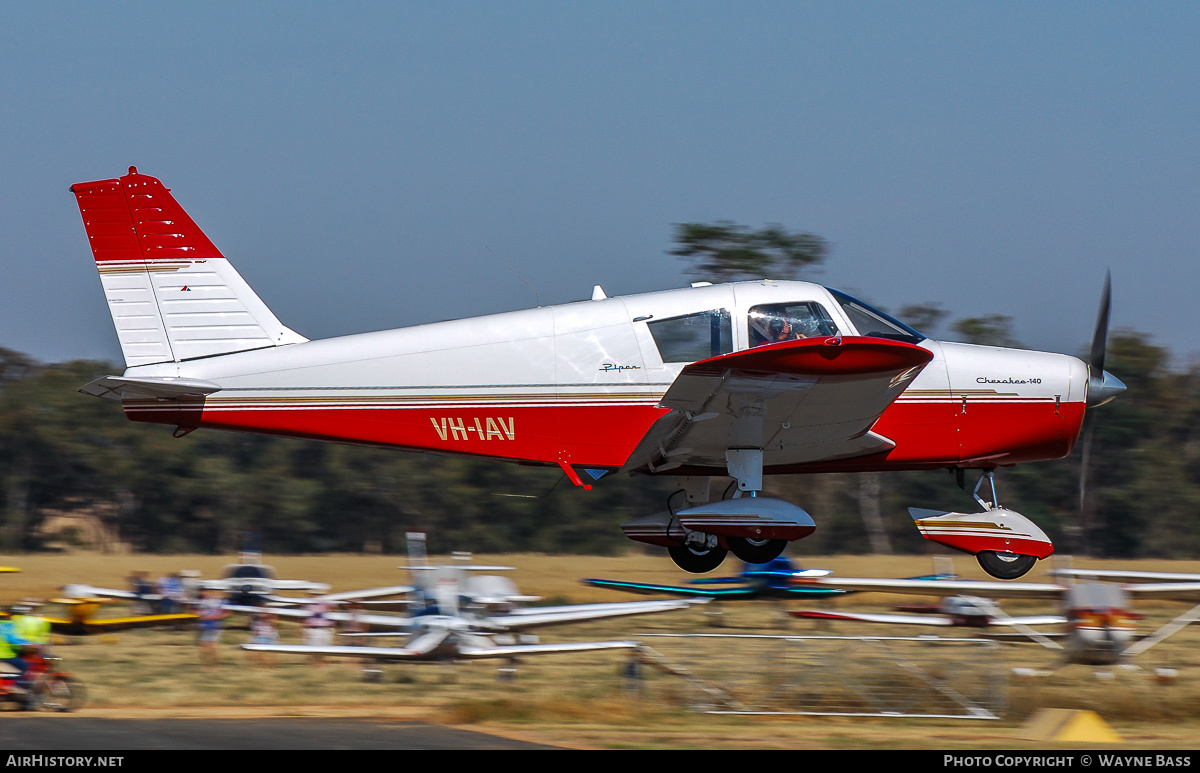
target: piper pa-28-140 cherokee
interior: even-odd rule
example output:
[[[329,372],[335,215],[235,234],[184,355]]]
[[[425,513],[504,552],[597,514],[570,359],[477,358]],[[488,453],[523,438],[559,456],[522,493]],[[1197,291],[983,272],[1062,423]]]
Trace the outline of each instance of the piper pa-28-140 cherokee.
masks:
[[[177,436],[206,427],[484,457],[559,467],[577,487],[614,471],[682,476],[687,506],[627,522],[621,526],[631,539],[664,546],[681,568],[698,573],[719,567],[728,550],[749,563],[764,563],[816,528],[811,516],[795,505],[759,495],[764,474],[952,468],[981,470],[980,486],[997,466],[1062,457],[1074,447],[1088,406],[1100,405],[1125,388],[1102,368],[1108,303],[1103,304],[1090,363],[1059,354],[937,342],[844,293],[806,282],[762,280],[693,287],[610,298],[596,286],[592,300],[309,342],[278,320],[158,180],[131,169],[125,177],[73,185],[127,367],[123,375],[104,377],[80,388],[86,393],[120,400],[129,419],[173,425]],[[921,513],[917,525],[927,538],[970,553],[996,577],[1014,579],[1054,551],[1046,534],[1022,515],[978,495],[984,513]],[[738,495],[725,501],[709,492],[711,479],[734,477]]]

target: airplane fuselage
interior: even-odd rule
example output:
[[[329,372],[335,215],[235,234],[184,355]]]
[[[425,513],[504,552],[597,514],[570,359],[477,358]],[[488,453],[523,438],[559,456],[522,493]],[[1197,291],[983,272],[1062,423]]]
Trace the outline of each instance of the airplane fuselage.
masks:
[[[652,424],[668,411],[658,403],[685,365],[705,357],[745,350],[756,344],[755,313],[784,306],[817,310],[838,337],[861,335],[842,302],[825,287],[803,282],[756,281],[696,287],[588,301],[272,347],[205,358],[130,367],[126,377],[200,379],[220,386],[217,392],[192,401],[125,400],[129,419],[175,425],[249,431],[555,465],[613,470],[629,466],[649,472],[652,466],[629,461]],[[1089,369],[1081,360],[1066,355],[917,339],[913,341],[933,357],[870,430],[895,442],[891,450],[847,459],[800,459],[763,449],[767,474],[835,470],[890,470],[947,467],[990,467],[1062,457],[1072,449],[1084,414]],[[670,474],[725,474],[724,467],[685,459]]]

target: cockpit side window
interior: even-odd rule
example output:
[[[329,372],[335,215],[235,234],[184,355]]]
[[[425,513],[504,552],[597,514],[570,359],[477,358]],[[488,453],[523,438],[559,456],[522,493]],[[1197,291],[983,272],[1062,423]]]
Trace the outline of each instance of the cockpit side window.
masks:
[[[926,336],[883,312],[838,290],[826,288],[833,295],[861,336],[882,338],[916,344],[924,340]]]
[[[839,333],[837,326],[823,306],[813,302],[799,302],[788,304],[771,304],[752,307],[748,316],[749,344],[754,347],[772,343],[818,336],[833,336]]]
[[[731,316],[727,310],[719,309],[648,323],[648,327],[664,363],[693,362],[733,351]]]

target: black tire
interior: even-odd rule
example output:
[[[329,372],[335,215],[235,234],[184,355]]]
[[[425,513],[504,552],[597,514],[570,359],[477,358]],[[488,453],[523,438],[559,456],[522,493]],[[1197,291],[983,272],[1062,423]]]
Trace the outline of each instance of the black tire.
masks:
[[[85,690],[81,683],[62,676],[54,676],[39,682],[35,688],[37,707],[43,710],[65,712],[74,711],[83,704],[85,697]]]
[[[764,564],[779,557],[787,546],[788,541],[780,539],[727,538],[729,549],[738,558],[747,564]]]
[[[979,565],[990,575],[998,579],[1007,580],[1016,579],[1026,574],[1037,563],[1037,557],[1030,555],[991,551],[981,551],[976,556]]]
[[[725,548],[715,547],[702,552],[697,551],[685,545],[668,547],[668,553],[677,566],[687,572],[697,574],[711,571],[719,567],[724,560],[728,552]]]

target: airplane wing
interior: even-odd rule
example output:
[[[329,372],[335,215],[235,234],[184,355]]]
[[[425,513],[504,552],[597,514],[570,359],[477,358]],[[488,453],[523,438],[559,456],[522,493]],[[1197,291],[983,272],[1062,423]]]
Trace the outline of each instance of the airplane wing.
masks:
[[[1059,615],[1039,615],[1035,616],[1015,617],[1002,617],[991,620],[990,626],[1007,626],[1011,627],[1024,626],[1047,625],[1063,625],[1069,621],[1066,617]]]
[[[127,590],[103,588],[84,584],[67,584],[60,589],[64,596],[72,599],[95,598],[106,598],[128,600],[139,600],[138,594]],[[143,600],[150,601],[159,601],[163,598],[157,594],[146,594],[139,597]]]
[[[1055,583],[1046,583],[999,581],[914,579],[850,578],[829,577],[811,580],[813,584],[863,592],[882,592],[903,594],[944,596],[961,595],[972,595],[982,597],[1007,598],[1060,599],[1066,587]]]
[[[1134,598],[1145,599],[1158,599],[1182,601],[1195,603],[1200,601],[1200,582],[1138,582],[1122,586],[1125,593]]]
[[[889,451],[895,443],[870,431],[873,424],[933,357],[930,351],[910,344],[866,337],[820,337],[772,344],[703,360],[684,367],[658,404],[672,411],[656,421],[627,462],[626,468],[647,467],[652,473],[685,466],[726,469],[726,450],[733,448],[763,449],[763,467],[839,459]]]
[[[687,608],[693,604],[704,603],[710,600],[706,598],[593,604],[518,609],[506,614],[487,617],[480,620],[480,627],[496,631],[517,631],[546,626],[618,617],[658,613]]]
[[[489,647],[483,646],[460,646],[452,656],[456,659],[512,658],[533,655],[619,649],[635,649],[641,645],[635,641],[602,641],[598,642],[570,642],[555,644],[510,645]],[[353,646],[316,647],[301,645],[265,645],[243,644],[243,650],[294,654],[338,656],[390,660],[411,661],[429,658],[430,649]]]
[[[462,647],[459,651],[459,657],[471,659],[510,657],[519,657],[527,655],[566,653],[589,651],[619,649],[636,649],[641,645],[635,641],[601,641],[599,642],[566,642],[562,643],[496,646],[488,648],[480,647]]]
[[[52,632],[69,635],[89,635],[144,628],[183,624],[196,620],[198,615],[181,613],[180,614],[148,615],[80,620],[52,617],[44,618],[49,622]]]
[[[866,622],[951,627],[956,624],[951,617],[939,615],[927,615],[856,613],[841,613],[821,611],[809,611],[804,610],[790,612],[793,616],[805,619],[845,620]],[[1057,615],[1041,615],[1021,617],[997,617],[989,620],[988,626],[1006,626],[1011,627],[1022,626],[1066,624],[1067,618]]]
[[[1200,574],[1194,573],[1159,572],[1124,570],[1056,569],[1049,571],[1051,575],[1074,577],[1098,580],[1119,580],[1134,583],[1195,583],[1200,582]]]
[[[759,588],[744,585],[737,587],[719,588],[708,585],[678,586],[599,579],[586,579],[582,581],[589,585],[640,594],[667,594],[685,597],[722,599],[739,598],[753,598],[760,594]]]
[[[319,593],[323,593],[331,589],[329,584],[302,580],[273,579],[269,581],[271,586],[274,590],[285,591],[314,591]],[[236,584],[236,580],[231,581],[231,583]]]
[[[811,598],[819,598],[843,595],[848,591],[835,588],[809,586],[807,583],[789,587],[773,587],[769,589],[754,585],[742,585],[735,587],[714,587],[714,582],[694,583],[688,586],[677,586],[598,579],[585,579],[585,584],[639,594],[665,594],[691,598],[710,598],[715,600],[730,599],[747,599],[771,596],[793,596]],[[796,576],[806,576],[798,572]]]
[[[406,660],[420,659],[424,653],[404,648],[364,646],[333,645],[324,647],[304,645],[284,645],[242,644],[241,648],[249,651],[304,655],[324,655],[336,657],[355,657]]]
[[[380,629],[393,631],[406,629],[412,626],[412,618],[398,615],[365,614],[353,615],[342,612],[330,612],[325,614],[325,618],[338,622],[349,622],[353,616],[357,621],[367,624],[371,629]],[[266,612],[280,617],[299,621],[310,617],[311,613],[304,609],[288,608],[281,608],[270,606],[224,605],[224,609],[234,612],[253,615],[262,612]]]
[[[384,598],[403,595],[415,592],[417,588],[411,585],[401,585],[399,586],[389,586],[326,594],[316,597],[306,597],[268,596],[263,598],[272,604],[299,605],[309,604],[315,601],[321,601],[338,603],[342,602]]]
[[[311,591],[323,594],[331,588],[328,584],[301,580],[289,580],[257,578],[223,578],[200,581],[199,586],[205,589],[226,592],[237,592],[248,586],[252,588],[256,586],[262,587],[268,585],[275,591]]]
[[[926,615],[855,613],[846,613],[803,610],[789,612],[792,616],[803,619],[850,621],[878,623],[919,625],[943,627],[953,627],[953,622],[949,617]]]

